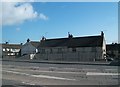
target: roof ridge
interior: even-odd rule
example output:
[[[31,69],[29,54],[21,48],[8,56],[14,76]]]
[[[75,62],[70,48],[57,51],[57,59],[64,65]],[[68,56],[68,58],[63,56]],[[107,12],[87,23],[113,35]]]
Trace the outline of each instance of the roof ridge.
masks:
[[[41,42],[39,41],[29,41],[32,42]]]
[[[94,36],[87,36],[77,37],[73,37],[73,39],[76,38],[80,38],[93,37],[101,37],[101,35],[98,35]],[[59,38],[47,39],[45,40],[53,40],[64,39],[68,39],[68,37],[64,37],[66,38]]]

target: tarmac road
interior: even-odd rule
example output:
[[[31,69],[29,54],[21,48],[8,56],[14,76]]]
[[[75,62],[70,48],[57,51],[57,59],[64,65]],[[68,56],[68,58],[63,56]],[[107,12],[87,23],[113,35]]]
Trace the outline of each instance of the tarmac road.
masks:
[[[68,64],[53,64],[41,63],[37,63],[19,62],[7,61],[3,61],[2,64],[2,73],[3,85],[14,85],[17,87],[21,86],[19,85],[30,85],[35,86],[33,85],[38,85],[41,87],[45,87],[53,85],[58,85],[56,86],[62,85],[66,87],[68,85],[74,85],[72,86],[79,85],[99,85],[99,87],[103,85],[118,85],[119,83],[119,79],[120,79],[118,75],[119,75],[118,70],[118,66],[113,66],[95,65],[90,65]]]

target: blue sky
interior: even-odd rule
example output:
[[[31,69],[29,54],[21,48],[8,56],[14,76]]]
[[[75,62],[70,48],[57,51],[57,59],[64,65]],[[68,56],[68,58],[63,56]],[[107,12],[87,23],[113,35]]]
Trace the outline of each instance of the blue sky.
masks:
[[[60,38],[67,37],[67,33],[69,32],[74,35],[73,36],[77,37],[91,35],[100,35],[100,32],[104,30],[106,42],[108,43],[117,42],[118,40],[118,3],[116,2],[55,2],[41,2],[43,3],[37,2],[33,2],[35,3],[17,3],[9,5],[8,6],[9,3],[5,4],[3,7],[7,6],[10,8],[6,9],[2,8],[4,10],[2,18],[3,18],[2,33],[2,42],[8,41],[10,43],[25,43],[28,37],[30,40],[37,41],[39,41],[43,35],[44,36],[47,38]],[[23,9],[25,11],[23,15],[22,13]],[[7,17],[6,15],[7,13]]]

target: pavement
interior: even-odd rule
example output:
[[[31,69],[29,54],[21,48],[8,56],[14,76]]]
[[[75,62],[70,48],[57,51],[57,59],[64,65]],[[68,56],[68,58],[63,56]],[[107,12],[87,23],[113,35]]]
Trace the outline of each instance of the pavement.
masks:
[[[95,86],[101,87],[105,86],[113,87],[117,87],[119,83],[119,79],[118,67],[116,66],[97,65],[88,65],[70,64],[63,64],[45,63],[35,63],[25,62],[7,61],[2,61],[2,73],[3,85],[11,85],[17,87],[31,86],[38,87],[36,86],[43,87],[50,87],[50,86],[54,87],[58,87],[60,86],[65,87],[69,86],[70,87],[81,87],[91,87],[89,86],[93,87]]]
[[[17,59],[13,58],[9,59],[11,58],[5,58],[0,61],[10,61],[19,62],[23,62],[36,63],[44,63],[57,64],[75,64],[88,65],[109,65],[110,63],[111,62],[101,61],[96,61],[86,62],[78,61],[80,62],[74,61],[57,61],[43,60],[29,59],[21,59],[15,58]]]

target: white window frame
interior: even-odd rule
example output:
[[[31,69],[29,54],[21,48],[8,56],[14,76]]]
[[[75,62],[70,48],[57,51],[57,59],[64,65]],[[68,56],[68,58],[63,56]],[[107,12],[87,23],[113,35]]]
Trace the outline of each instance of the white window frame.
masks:
[[[8,48],[5,49],[8,51],[10,51],[10,49]]]
[[[4,51],[6,51],[4,47],[3,50]]]

